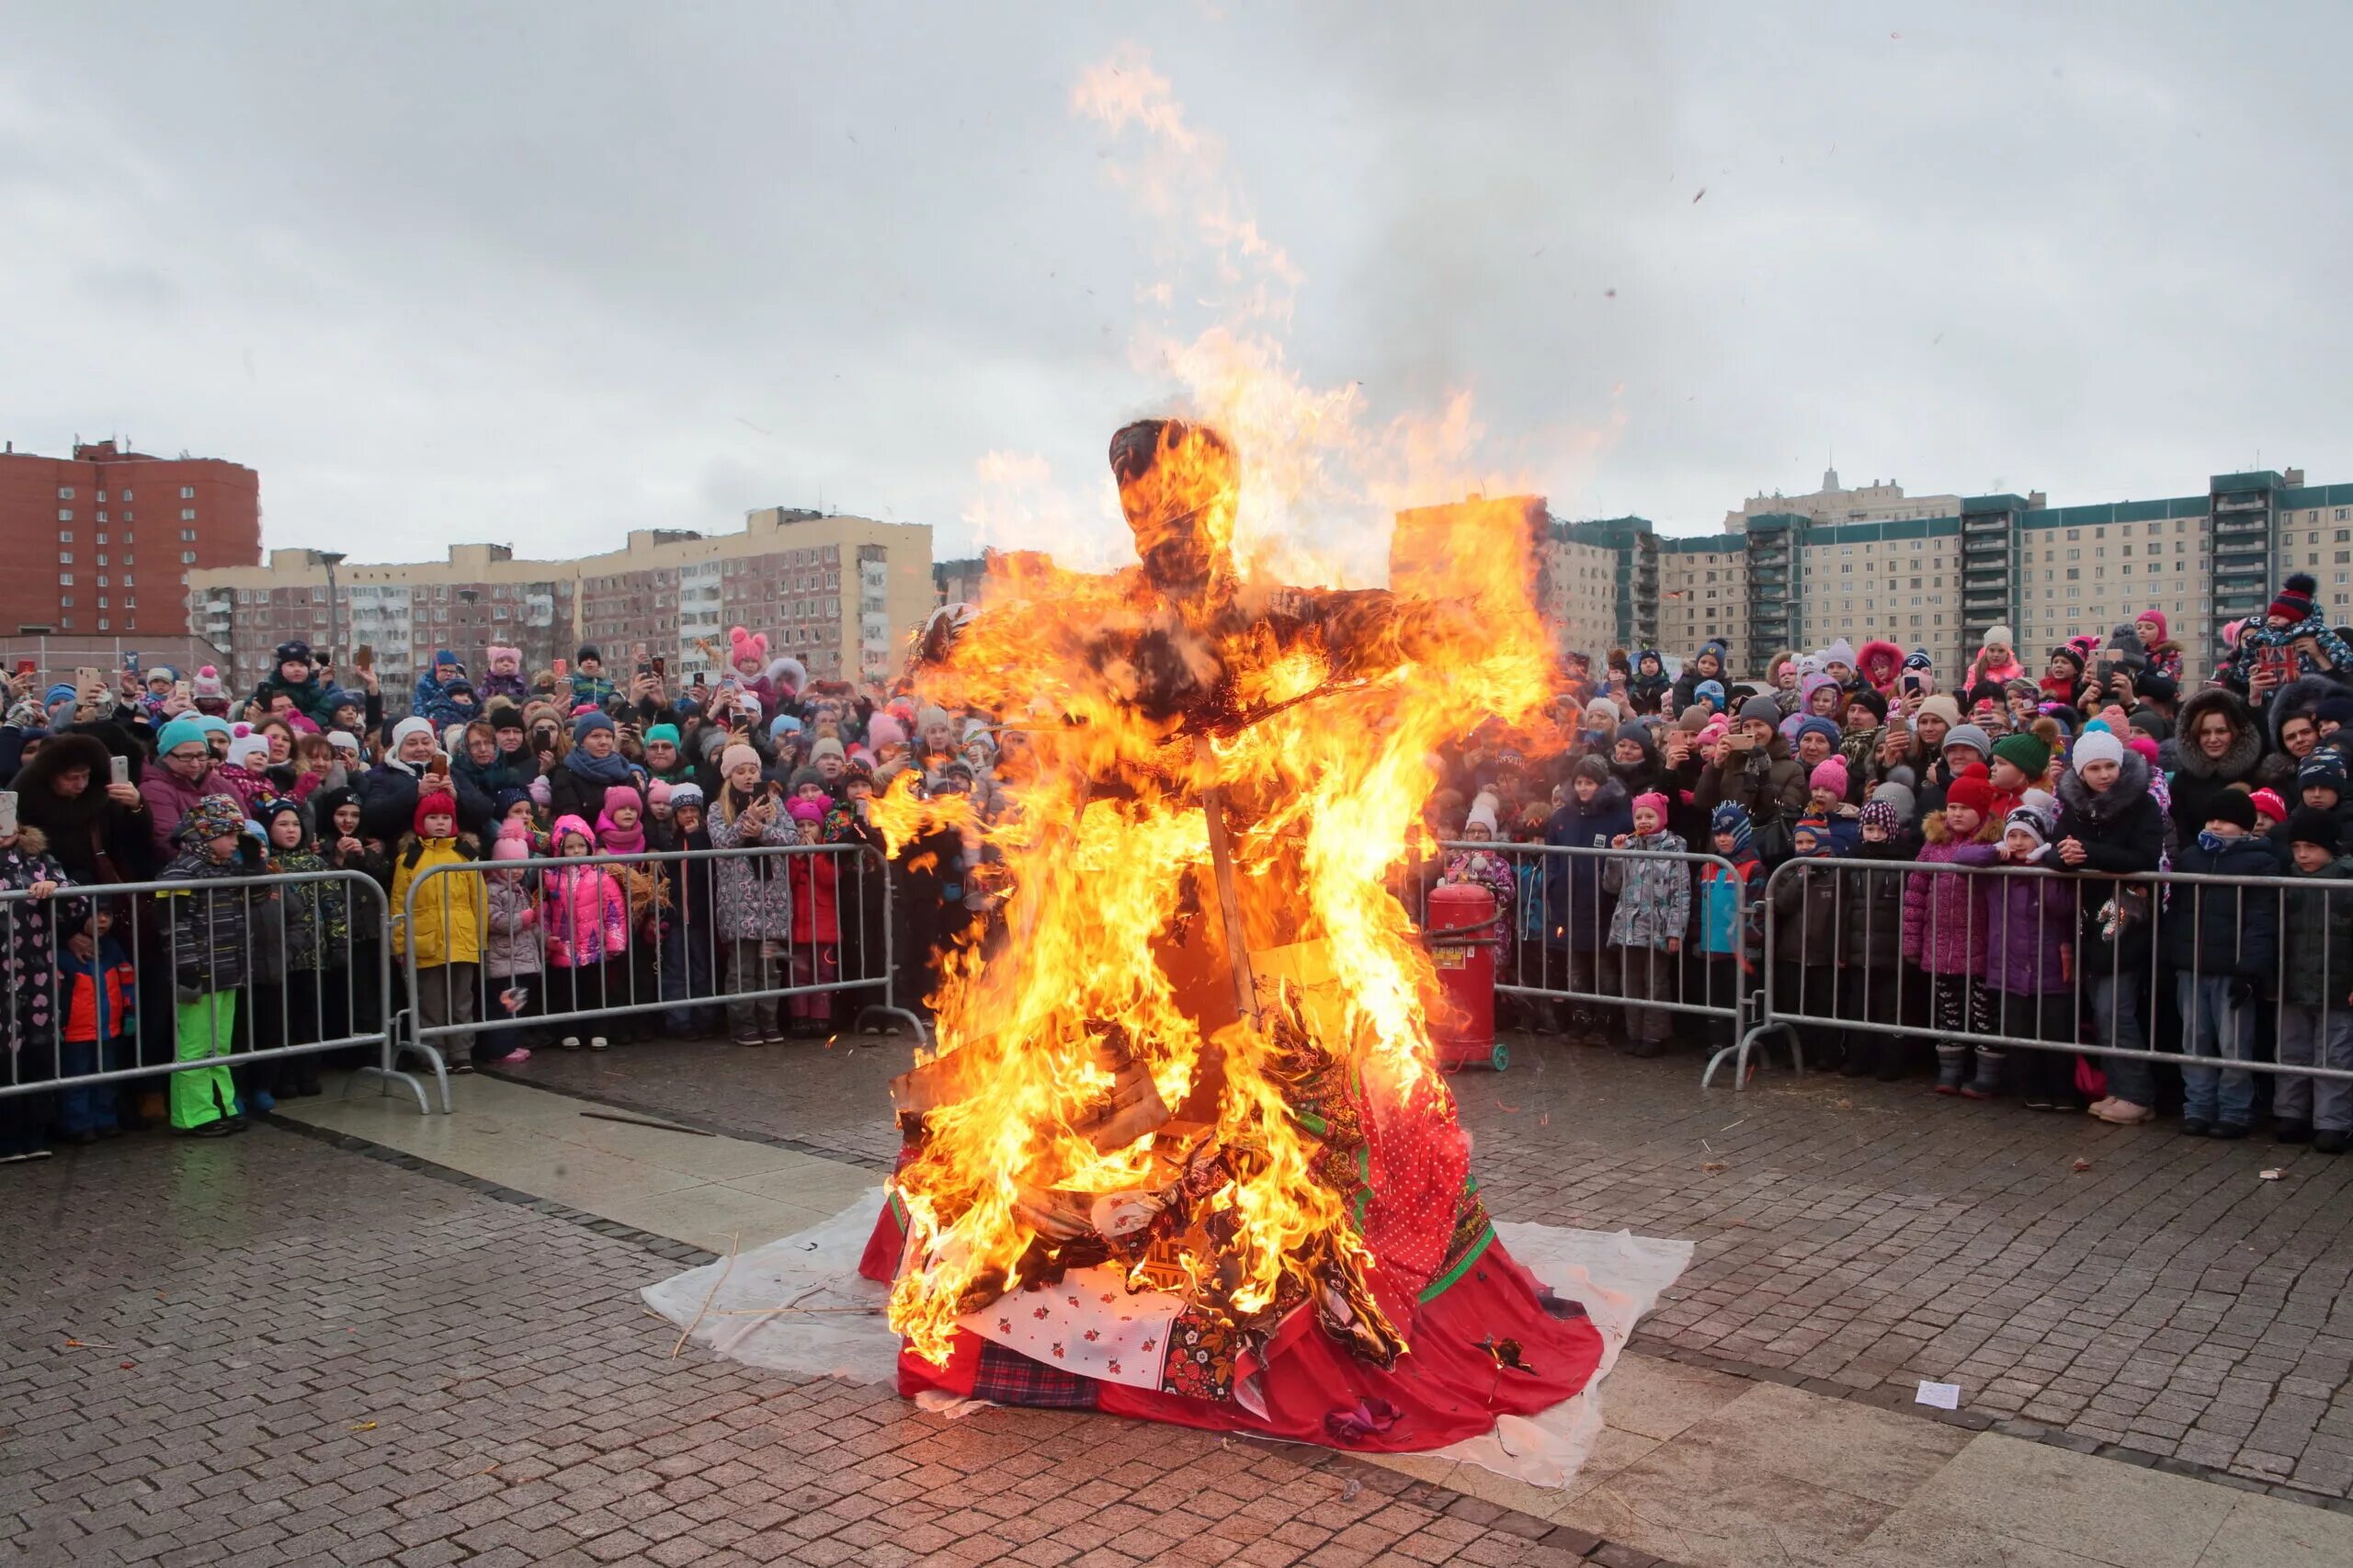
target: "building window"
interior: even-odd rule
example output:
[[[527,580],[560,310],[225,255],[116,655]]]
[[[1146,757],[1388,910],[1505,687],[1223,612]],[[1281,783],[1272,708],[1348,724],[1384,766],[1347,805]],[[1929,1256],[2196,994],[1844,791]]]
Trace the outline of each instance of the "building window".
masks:
[[[192,521],[196,519],[196,511],[192,508],[182,508],[180,516],[182,521]]]
[[[194,551],[183,551],[181,558],[183,564],[195,564],[197,557]]]
[[[61,529],[58,534],[59,543],[63,544],[71,544],[74,540],[74,535],[71,529]]]
[[[69,586],[74,584],[74,578],[73,573],[60,573],[58,580],[61,586]]]
[[[193,486],[182,486],[179,493],[180,498],[184,500],[191,500],[195,498],[196,492]]]

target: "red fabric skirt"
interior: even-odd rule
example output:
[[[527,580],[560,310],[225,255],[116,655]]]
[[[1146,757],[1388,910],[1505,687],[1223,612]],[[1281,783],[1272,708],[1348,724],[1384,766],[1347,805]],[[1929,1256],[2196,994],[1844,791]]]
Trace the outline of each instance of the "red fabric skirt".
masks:
[[[1358,1359],[1309,1322],[1283,1338],[1256,1382],[1267,1410],[1262,1417],[1235,1401],[1196,1398],[1076,1377],[960,1331],[946,1366],[936,1366],[903,1348],[899,1389],[909,1399],[926,1389],[1013,1403],[1097,1409],[1108,1414],[1367,1451],[1424,1451],[1488,1432],[1502,1415],[1530,1415],[1575,1395],[1591,1380],[1601,1358],[1601,1336],[1578,1306],[1546,1298],[1543,1287],[1491,1235],[1442,1288],[1413,1306],[1407,1354],[1387,1371]],[[866,1277],[888,1280],[896,1267],[904,1233],[887,1205],[866,1251]],[[1518,1367],[1506,1365],[1490,1346],[1516,1341]]]

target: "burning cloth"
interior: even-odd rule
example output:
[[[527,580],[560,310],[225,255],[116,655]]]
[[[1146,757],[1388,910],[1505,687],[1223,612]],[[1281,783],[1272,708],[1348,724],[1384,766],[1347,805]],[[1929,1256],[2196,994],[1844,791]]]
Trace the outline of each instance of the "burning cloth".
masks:
[[[1449,562],[1444,597],[1291,588],[1248,580],[1232,551],[1241,475],[1231,446],[1204,426],[1154,420],[1119,432],[1111,460],[1142,565],[1105,577],[1028,566],[994,584],[981,612],[920,644],[926,693],[1029,719],[1027,746],[995,817],[904,777],[873,810],[894,848],[953,829],[974,850],[998,915],[942,960],[937,1051],[893,1086],[904,1146],[861,1271],[889,1284],[903,1391],[1076,1407],[1373,1450],[1437,1449],[1567,1400],[1594,1376],[1603,1342],[1581,1306],[1541,1287],[1499,1244],[1470,1170],[1470,1145],[1427,1037],[1430,967],[1388,881],[1432,782],[1427,758],[1472,710],[1518,720],[1543,705],[1550,672],[1517,540]]]

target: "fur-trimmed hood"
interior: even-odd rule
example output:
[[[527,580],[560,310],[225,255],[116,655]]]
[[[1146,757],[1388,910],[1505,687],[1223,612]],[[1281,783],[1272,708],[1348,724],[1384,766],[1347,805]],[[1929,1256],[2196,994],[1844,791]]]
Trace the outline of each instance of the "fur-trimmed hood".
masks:
[[[2250,775],[2266,749],[2263,730],[2256,713],[2234,693],[2223,687],[2211,687],[2196,693],[2181,706],[2175,729],[2179,742],[2177,771],[2194,778],[2233,780]],[[2197,728],[2204,715],[2220,710],[2231,721],[2234,733],[2234,742],[2219,763],[2208,757],[2196,740]]]
[[[1859,676],[1884,695],[1893,690],[1902,668],[1904,653],[1899,644],[1882,639],[1867,641],[1859,652],[1857,666]]]
[[[2118,778],[2105,793],[2094,793],[2071,766],[2060,777],[2057,794],[2064,809],[2092,823],[2103,824],[2115,822],[2150,792],[2152,778],[2149,762],[2138,753],[2128,748],[2123,756]]]

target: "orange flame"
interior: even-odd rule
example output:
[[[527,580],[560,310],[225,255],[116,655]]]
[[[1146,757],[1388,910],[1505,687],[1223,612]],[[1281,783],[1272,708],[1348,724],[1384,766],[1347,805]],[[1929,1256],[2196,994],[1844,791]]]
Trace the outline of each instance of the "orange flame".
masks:
[[[1173,422],[1121,431],[1113,464],[1140,566],[1088,575],[1034,556],[995,555],[982,611],[919,683],[926,699],[984,712],[1029,736],[1030,756],[993,816],[902,775],[871,808],[894,853],[920,839],[985,859],[1004,929],[947,954],[936,994],[937,1048],[901,1085],[921,1132],[894,1184],[909,1216],[909,1253],[890,1298],[890,1320],[920,1356],[943,1362],[961,1318],[1085,1244],[1097,1199],[1159,1212],[1146,1252],[1113,1250],[1134,1272],[1244,1322],[1324,1292],[1383,1332],[1365,1278],[1376,1267],[1302,1093],[1316,1072],[1342,1075],[1365,1100],[1453,1119],[1423,1008],[1434,975],[1392,881],[1434,782],[1430,756],[1475,713],[1516,721],[1541,709],[1551,684],[1549,643],[1529,597],[1533,574],[1524,511],[1472,506],[1397,551],[1398,591],[1294,588],[1282,582],[1378,581],[1366,520],[1422,498],[1500,483],[1469,465],[1481,431],[1463,395],[1434,421],[1369,425],[1357,392],[1308,387],[1270,340],[1218,328],[1188,344],[1149,338],[1139,352],[1176,376],[1210,425]],[[1152,136],[1155,153],[1129,183],[1157,210],[1190,202],[1190,236],[1215,247],[1222,281],[1256,272],[1258,286],[1227,301],[1240,315],[1279,319],[1301,273],[1217,180],[1218,151],[1139,54],[1089,72],[1073,97],[1077,112]],[[1042,464],[994,454],[983,476],[1042,490]],[[1212,812],[1225,830],[1225,876],[1213,849]]]

